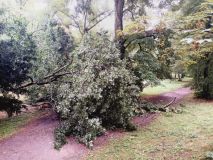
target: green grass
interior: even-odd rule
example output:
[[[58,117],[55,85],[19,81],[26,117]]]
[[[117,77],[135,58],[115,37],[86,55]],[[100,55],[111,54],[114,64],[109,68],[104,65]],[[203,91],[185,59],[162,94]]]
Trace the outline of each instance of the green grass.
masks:
[[[38,113],[36,112],[34,113],[25,114],[10,118],[6,119],[4,119],[0,120],[0,140],[8,137],[12,135],[18,131],[19,131],[19,129],[25,125],[31,120],[37,116],[38,116]]]
[[[142,91],[142,95],[155,95],[160,94],[171,91],[175,90],[182,87],[186,86],[191,80],[190,78],[184,78],[182,82],[180,82],[176,80],[165,80],[161,81],[160,85],[152,87],[150,86],[145,88],[143,92]]]
[[[118,139],[111,140],[110,143],[101,149],[96,151],[91,151],[91,152],[88,158],[90,160],[161,160],[165,159],[172,160],[197,160],[205,157],[206,151],[213,151],[213,103],[201,102],[194,102],[191,98],[191,102],[185,104],[187,107],[183,109],[183,114],[167,113],[163,114],[159,117],[146,128],[142,128],[137,131],[130,133],[128,133],[124,136]]]

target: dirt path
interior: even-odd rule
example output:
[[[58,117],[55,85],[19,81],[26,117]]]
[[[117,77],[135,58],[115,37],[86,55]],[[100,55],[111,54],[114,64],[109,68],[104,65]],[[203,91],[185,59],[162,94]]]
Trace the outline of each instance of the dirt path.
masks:
[[[0,142],[0,160],[73,160],[79,160],[83,155],[87,153],[87,149],[82,145],[78,143],[73,139],[71,138],[69,139],[69,143],[63,147],[61,151],[56,151],[58,150],[53,149],[53,133],[54,129],[57,125],[57,121],[54,115],[47,115],[40,119],[35,121],[30,124],[20,132],[17,134],[11,137]]]
[[[0,142],[0,160],[78,160],[85,156],[90,151],[81,144],[77,143],[76,139],[70,138],[68,144],[63,147],[60,152],[53,149],[53,133],[54,129],[57,125],[57,121],[54,115],[47,115],[42,118],[31,123],[20,132],[13,136]],[[149,97],[149,99],[156,103],[160,101],[160,102],[164,101],[167,102],[174,97],[177,98],[176,102],[180,102],[185,96],[191,93],[191,90],[188,88],[182,88],[175,91],[170,92],[162,94],[158,96]],[[123,135],[123,133],[119,131],[115,132],[108,131],[106,135],[99,138],[95,141],[95,149],[100,147],[107,142],[110,138],[114,138],[119,137]],[[141,118],[135,118],[134,121],[137,125],[141,125],[143,126],[148,124],[155,119],[156,115],[152,114],[153,115],[146,115]]]
[[[182,102],[182,99],[186,96],[192,93],[192,90],[189,88],[181,88],[174,91],[169,92],[158,95],[151,96],[147,96],[145,99],[159,105],[160,104],[167,104],[173,100],[175,97],[176,99],[173,105],[171,106],[177,105]],[[148,125],[160,115],[156,113],[152,114],[149,113],[141,117],[135,117],[132,122],[138,126],[143,127]]]
[[[174,91],[169,92],[158,95],[153,96],[149,96],[145,99],[147,99],[153,102],[154,103],[167,103],[172,100],[176,97],[175,104],[176,102],[176,104],[180,102],[183,98],[193,92],[192,91],[190,88],[181,88],[179,89],[178,89]]]

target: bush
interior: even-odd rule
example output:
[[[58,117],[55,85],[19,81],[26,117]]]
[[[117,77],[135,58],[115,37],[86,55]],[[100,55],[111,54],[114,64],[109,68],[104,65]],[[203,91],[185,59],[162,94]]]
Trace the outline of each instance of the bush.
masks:
[[[65,142],[65,136],[70,135],[74,135],[78,137],[79,141],[85,144],[89,147],[92,147],[92,143],[96,136],[103,134],[106,128],[122,128],[128,130],[134,130],[135,128],[130,122],[130,120],[133,115],[134,107],[137,106],[139,89],[135,84],[137,79],[132,72],[126,69],[126,62],[120,60],[119,52],[113,43],[108,39],[106,35],[97,35],[97,37],[89,36],[91,37],[86,37],[78,49],[74,53],[73,58],[73,62],[68,71],[72,73],[71,76],[63,78],[64,83],[57,86],[57,93],[55,98],[56,108],[55,108],[61,119],[61,123],[55,132],[55,141],[56,139],[55,147],[60,148]]]
[[[19,113],[21,109],[21,106],[22,102],[12,97],[2,97],[1,95],[0,100],[0,111],[6,111],[8,115],[8,117],[12,117],[13,113]]]

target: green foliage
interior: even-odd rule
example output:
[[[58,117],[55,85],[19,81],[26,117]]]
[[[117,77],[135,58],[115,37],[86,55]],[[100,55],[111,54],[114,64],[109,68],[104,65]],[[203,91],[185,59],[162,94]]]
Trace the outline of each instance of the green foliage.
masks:
[[[190,72],[193,77],[193,86],[196,91],[197,96],[202,98],[213,99],[213,82],[212,59],[212,41],[213,35],[212,30],[213,26],[212,25],[213,19],[212,10],[213,6],[210,0],[205,1],[193,1],[193,3],[189,5],[189,3],[184,3],[185,7],[182,8],[186,10],[186,12],[182,12],[188,16],[186,16],[181,18],[179,28],[183,31],[178,34],[176,34],[178,38],[179,43],[177,49],[181,58],[182,63],[189,67],[188,68]],[[190,7],[194,5],[194,8]],[[186,41],[186,43],[182,42]]]
[[[190,66],[191,71],[193,76],[193,85],[196,90],[196,93],[197,97],[211,99],[213,98],[213,67],[212,69],[213,61],[213,55],[211,54],[207,56],[203,58],[202,58],[195,64]]]
[[[69,63],[70,59],[70,53],[74,48],[74,42],[72,36],[66,32],[64,28],[61,25],[54,21],[50,21],[45,25],[46,27],[42,30],[40,31],[35,34],[34,39],[38,47],[37,46],[36,55],[36,61],[34,61],[33,66],[29,75],[34,81],[42,81],[45,76],[53,72],[59,68]],[[29,94],[32,100],[35,101],[41,98],[45,98],[46,99],[51,100],[50,95],[53,91],[51,87],[50,88],[48,84],[47,85],[39,86],[31,86],[29,90]]]
[[[28,79],[28,73],[32,66],[32,61],[35,60],[35,51],[36,47],[31,35],[27,32],[27,23],[23,18],[19,18],[14,16],[6,16],[2,15],[1,18],[0,25],[1,23],[0,32],[0,85],[1,89],[0,90],[6,92],[10,91],[14,91],[15,93],[14,88],[15,88],[21,85],[24,81]]]
[[[144,31],[142,31],[138,33],[128,33],[124,36],[126,40],[125,42],[125,46],[127,49],[127,53],[133,64],[132,68],[135,74],[139,79],[138,84],[140,87],[141,85],[141,91],[144,87],[142,83],[145,81],[148,83],[153,84],[158,84],[159,79],[170,78],[171,78],[171,66],[174,62],[174,50],[172,49],[170,39],[172,31],[161,24],[156,28],[157,31],[152,30],[148,33]],[[149,36],[143,36],[147,34],[149,34]],[[141,84],[140,86],[139,84],[140,82]]]
[[[28,33],[27,28],[27,23],[25,19],[20,17],[15,16],[10,14],[3,9],[0,18],[0,75],[0,92],[3,93],[3,97],[0,97],[0,111],[7,111],[9,118],[15,113],[19,113],[21,108],[21,102],[8,94],[9,92],[18,93],[22,92],[24,90],[17,90],[18,87],[22,85],[25,81],[29,79],[28,75],[32,66],[32,64],[35,59],[35,54],[36,46],[31,34]]]
[[[9,117],[10,117],[14,114],[12,113],[19,113],[20,111],[22,102],[12,97],[4,97],[0,96],[0,111],[6,111]]]
[[[113,43],[108,39],[106,35],[101,34],[96,37],[86,37],[80,46],[75,51],[73,54],[73,62],[69,69],[73,74],[63,79],[66,83],[59,84],[57,88],[56,100],[56,110],[59,114],[61,118],[61,124],[56,131],[56,143],[55,147],[57,148],[64,144],[65,135],[69,135],[71,134],[77,136],[81,142],[85,144],[89,147],[92,147],[92,143],[95,137],[102,134],[106,128],[114,128],[135,129],[130,123],[130,120],[133,114],[133,109],[137,104],[137,97],[140,89],[135,84],[136,78],[133,73],[126,69],[126,62],[119,59],[119,52]]]
[[[155,56],[144,50],[138,50],[138,52],[136,52],[133,58],[133,70],[134,74],[138,77],[137,83],[136,83],[140,88],[141,91],[146,87],[144,83],[145,82],[148,84],[154,85],[158,84],[159,80],[158,81],[157,75],[159,67],[159,64]]]

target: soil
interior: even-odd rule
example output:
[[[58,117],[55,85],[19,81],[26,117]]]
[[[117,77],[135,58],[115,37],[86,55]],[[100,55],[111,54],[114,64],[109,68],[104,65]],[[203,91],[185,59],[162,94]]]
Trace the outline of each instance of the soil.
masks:
[[[56,116],[53,114],[47,114],[41,118],[36,120],[32,122],[26,126],[19,132],[11,137],[7,139],[0,141],[0,160],[77,160],[81,159],[87,155],[89,151],[84,145],[78,143],[76,139],[72,138],[68,138],[68,142],[59,152],[53,148],[53,143],[54,139],[53,135],[54,129],[58,123]],[[191,90],[188,88],[181,88],[181,89],[156,96],[149,97],[149,101],[150,100],[156,103],[161,102],[167,102],[171,101],[176,96],[176,103],[181,101],[185,96],[190,94]],[[94,149],[97,149],[108,143],[110,139],[122,137],[125,133],[121,130],[122,131],[107,131],[106,134],[96,139],[94,143]],[[147,114],[141,117],[136,117],[132,120],[135,124],[143,127],[151,123],[155,119],[157,118],[158,114]]]

